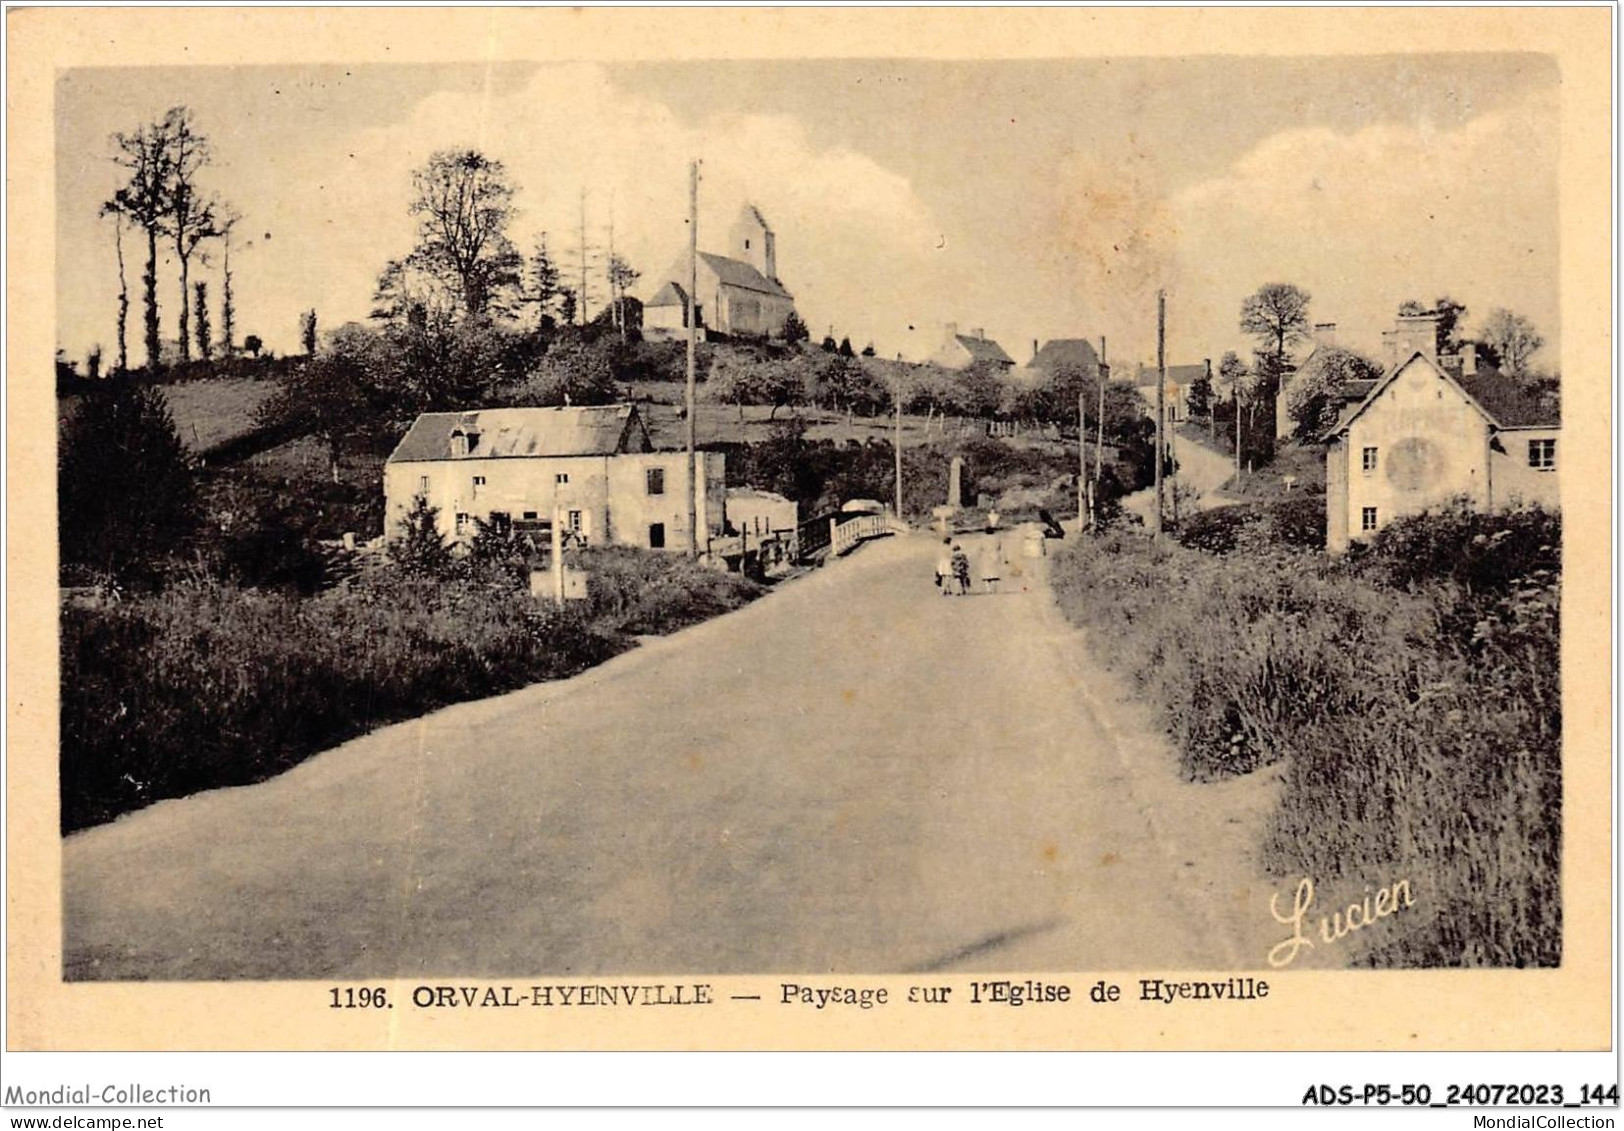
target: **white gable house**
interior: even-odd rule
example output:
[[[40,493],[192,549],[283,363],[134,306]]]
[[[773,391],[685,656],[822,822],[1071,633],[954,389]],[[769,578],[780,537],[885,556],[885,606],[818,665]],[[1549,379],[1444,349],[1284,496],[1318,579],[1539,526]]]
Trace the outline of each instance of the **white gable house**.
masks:
[[[612,406],[490,409],[420,415],[384,465],[386,538],[399,537],[402,521],[420,495],[437,510],[440,533],[455,541],[469,541],[478,529],[475,520],[518,533],[550,537],[555,516],[576,541],[590,545],[620,545],[687,551],[687,492],[694,493],[701,553],[722,533],[725,498],[723,453],[698,452],[695,480],[690,489],[686,451],[656,451],[635,405]]]
[[[1369,537],[1393,520],[1462,499],[1481,511],[1538,504],[1552,510],[1559,506],[1560,408],[1552,396],[1538,394],[1513,378],[1485,370],[1471,377],[1454,378],[1419,349],[1387,373],[1358,403],[1349,406],[1327,437],[1327,548],[1333,553],[1345,552],[1351,543]]]

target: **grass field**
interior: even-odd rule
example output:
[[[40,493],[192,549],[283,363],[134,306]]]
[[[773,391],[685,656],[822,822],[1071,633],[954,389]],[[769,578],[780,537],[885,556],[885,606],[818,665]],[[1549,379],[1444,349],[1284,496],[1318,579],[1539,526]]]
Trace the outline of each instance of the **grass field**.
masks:
[[[167,385],[164,389],[180,438],[190,451],[205,451],[220,443],[250,431],[255,426],[257,409],[277,388],[276,382],[242,378],[217,378]]]

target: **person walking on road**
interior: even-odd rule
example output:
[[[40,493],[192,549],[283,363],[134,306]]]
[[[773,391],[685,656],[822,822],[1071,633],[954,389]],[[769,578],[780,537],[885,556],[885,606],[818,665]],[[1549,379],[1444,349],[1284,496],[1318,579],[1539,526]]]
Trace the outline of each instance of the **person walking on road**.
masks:
[[[1002,574],[1003,556],[1002,539],[996,536],[990,536],[984,543],[981,556],[980,569],[986,594],[996,594]]]
[[[952,574],[957,586],[957,590],[960,595],[969,595],[971,582],[969,557],[960,545],[954,544],[952,548],[951,562]]]
[[[940,591],[941,596],[946,597],[951,595],[954,581],[951,537],[943,538],[943,544],[935,568],[935,582]]]

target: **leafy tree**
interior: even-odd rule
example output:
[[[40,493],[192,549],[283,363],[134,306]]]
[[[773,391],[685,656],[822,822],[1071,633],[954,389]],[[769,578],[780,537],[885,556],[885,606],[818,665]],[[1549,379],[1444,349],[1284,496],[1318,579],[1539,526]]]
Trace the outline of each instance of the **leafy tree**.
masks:
[[[836,351],[838,347],[836,340],[831,333],[825,336],[821,343],[821,349],[827,353],[832,353]]]
[[[623,256],[613,252],[608,259],[607,274],[610,289],[614,323],[623,341],[626,336],[626,313],[625,304],[628,289],[635,284],[640,275]]]
[[[1493,309],[1485,321],[1482,334],[1492,361],[1505,371],[1516,376],[1528,375],[1531,356],[1544,345],[1544,340],[1530,319],[1504,308]]]
[[[366,433],[386,412],[390,398],[381,391],[391,383],[392,358],[381,339],[354,325],[339,328],[326,352],[287,372],[275,392],[259,408],[260,423],[322,438],[328,450],[332,479],[338,483],[340,454],[353,439]]]
[[[127,220],[145,233],[147,245],[147,260],[142,278],[144,310],[144,340],[147,370],[156,372],[162,365],[162,355],[157,287],[157,245],[169,213],[170,148],[163,123],[145,123],[129,133],[115,133],[112,138],[114,163],[124,171],[126,181],[104,205],[104,209]]]
[[[837,353],[843,358],[853,358],[855,354],[849,337],[841,337]]]
[[[314,357],[317,347],[317,317],[315,309],[312,308],[300,314],[300,337],[304,352],[307,357]]]
[[[806,403],[810,398],[816,373],[809,358],[790,357],[782,359],[733,363],[713,370],[706,383],[711,397],[738,405],[741,413],[744,405],[771,405],[769,419],[775,419],[777,411],[784,407]]]
[[[1211,417],[1214,393],[1210,372],[1204,371],[1191,382],[1186,395],[1186,403],[1189,414],[1197,419],[1207,419]]]
[[[594,341],[571,340],[554,346],[544,356],[539,365],[509,399],[511,403],[530,406],[599,405],[616,403],[625,398],[616,370],[620,350],[624,348],[618,339],[600,338]]]
[[[1402,302],[1396,312],[1402,317],[1436,315],[1434,351],[1438,356],[1445,356],[1455,353],[1460,347],[1462,340],[1460,326],[1467,309],[1464,305],[1448,296],[1440,296],[1431,307],[1413,299]]]
[[[121,378],[88,392],[63,429],[58,456],[60,549],[62,565],[116,578],[155,574],[158,563],[188,539],[196,528],[198,513],[196,483],[161,387]]]
[[[161,127],[168,150],[165,219],[166,232],[173,241],[179,265],[180,296],[178,340],[182,362],[190,360],[190,344],[188,338],[189,273],[191,258],[201,243],[220,235],[215,217],[217,203],[202,194],[197,184],[197,174],[212,159],[208,141],[196,128],[193,112],[183,105],[168,110]]]
[[[193,286],[195,302],[195,336],[200,358],[207,359],[212,356],[212,329],[209,317],[207,302],[207,281],[199,280]]]
[[[1310,328],[1308,313],[1310,294],[1292,284],[1270,283],[1261,287],[1243,301],[1239,325],[1242,331],[1259,339],[1259,353],[1272,359],[1270,369],[1276,375],[1283,369],[1289,345],[1307,335]]]
[[[506,307],[509,294],[520,282],[522,259],[506,233],[515,210],[512,201],[516,190],[503,164],[471,149],[438,151],[412,175],[413,197],[408,211],[419,220],[417,243],[409,260],[454,292],[464,315],[478,315]]]
[[[871,340],[863,349],[860,355],[866,358],[872,358],[876,356],[876,349],[874,344]]]
[[[791,310],[787,316],[783,325],[782,333],[784,341],[791,344],[795,344],[809,340],[809,331],[805,324],[795,311]]]
[[[247,334],[244,339],[244,349],[257,359],[263,348],[263,343],[260,337],[255,334]]]
[[[390,560],[406,575],[425,578],[444,578],[452,572],[454,561],[450,548],[438,527],[438,508],[431,506],[423,495],[417,495],[407,514],[397,523],[398,535],[387,544]]]
[[[572,289],[565,287],[560,289],[559,298],[559,316],[560,322],[566,325],[573,323],[577,314],[578,301],[575,293]]]
[[[1335,424],[1341,408],[1340,392],[1351,381],[1380,378],[1383,371],[1377,363],[1349,350],[1336,347],[1326,347],[1317,351],[1307,364],[1295,374],[1286,388],[1285,407],[1299,441],[1315,441]]]
[[[99,342],[89,350],[86,357],[86,368],[87,378],[93,382],[99,380],[102,375],[103,351]]]

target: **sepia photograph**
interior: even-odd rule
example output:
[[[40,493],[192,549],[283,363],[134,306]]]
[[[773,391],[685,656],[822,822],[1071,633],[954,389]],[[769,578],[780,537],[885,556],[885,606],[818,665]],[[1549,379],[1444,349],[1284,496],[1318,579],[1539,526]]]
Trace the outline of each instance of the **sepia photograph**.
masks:
[[[74,17],[107,38],[29,71],[33,150],[11,149],[13,302],[38,249],[10,354],[10,546],[30,543],[8,585],[15,679],[8,806],[14,966],[40,985],[25,1043],[145,1047],[167,1000],[207,1032],[176,1047],[1440,1048],[1595,1047],[1597,1010],[1565,1005],[1518,1031],[1515,1001],[1601,1002],[1610,929],[1607,530],[1612,395],[1606,348],[1606,182],[1573,115],[1605,125],[1608,95],[1562,34],[1512,35],[1522,16],[1461,9],[1291,14],[1268,44],[1243,12],[1012,13],[1001,51],[993,12],[837,14],[863,54],[792,36],[799,14],[702,12],[690,29],[658,12],[453,13],[243,12],[241,35],[200,13],[195,53],[110,13]],[[264,1023],[229,1011],[263,992]]]
[[[1562,412],[1557,280],[1556,68],[1547,57],[1474,55],[1015,63],[835,62],[66,70],[57,82],[59,500],[64,974],[70,980],[825,971],[1557,965],[1562,956],[1560,659]]]

